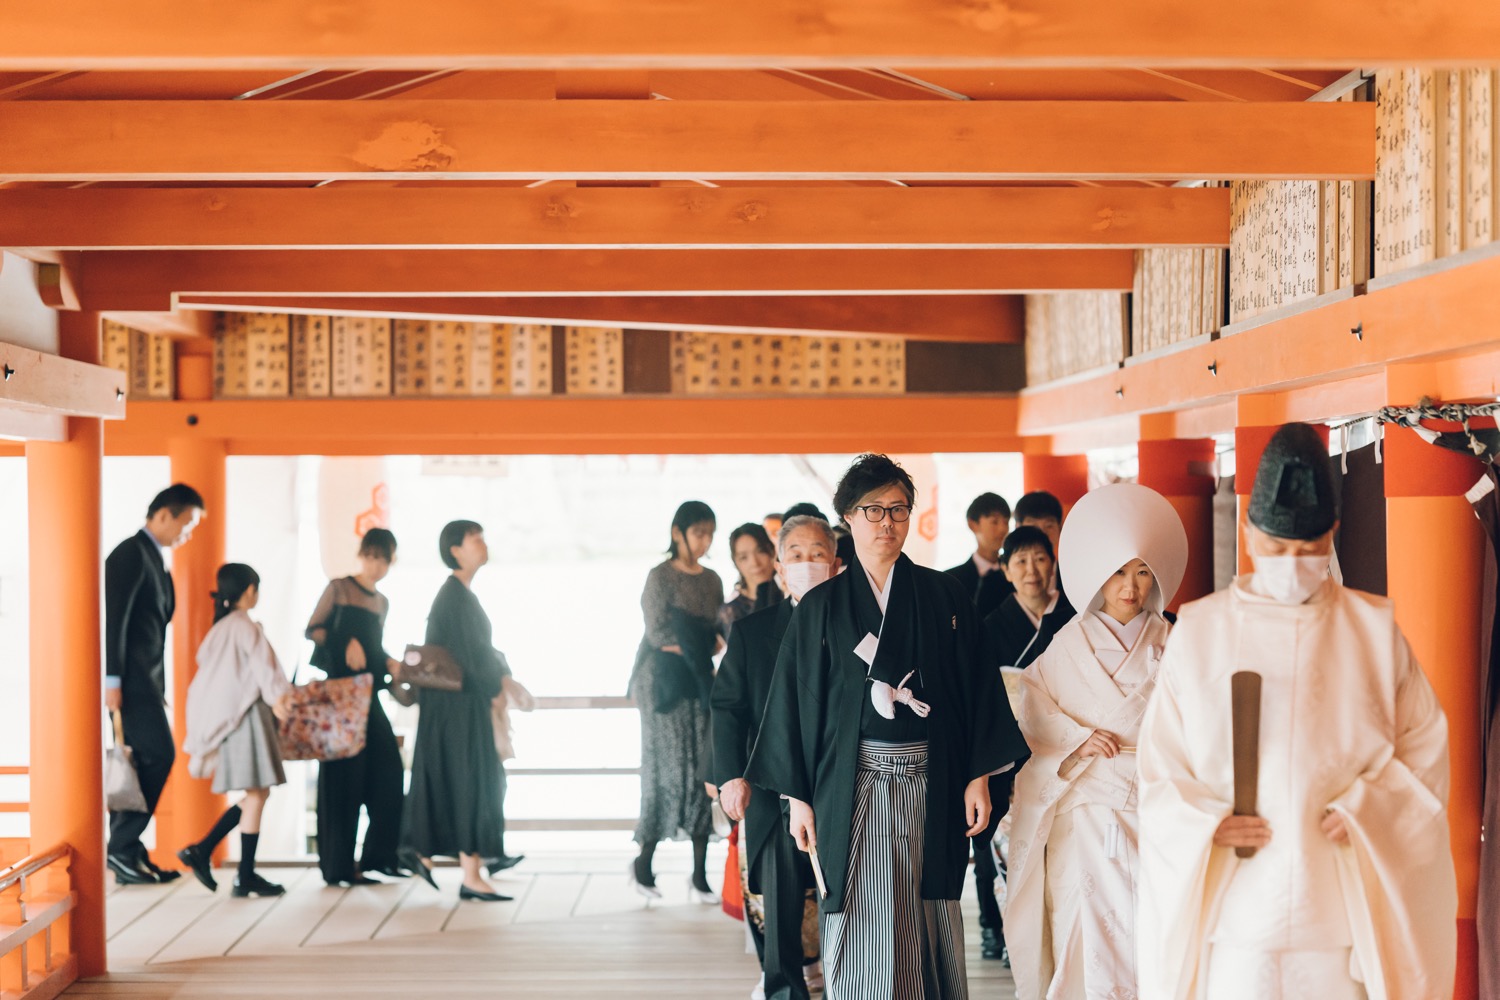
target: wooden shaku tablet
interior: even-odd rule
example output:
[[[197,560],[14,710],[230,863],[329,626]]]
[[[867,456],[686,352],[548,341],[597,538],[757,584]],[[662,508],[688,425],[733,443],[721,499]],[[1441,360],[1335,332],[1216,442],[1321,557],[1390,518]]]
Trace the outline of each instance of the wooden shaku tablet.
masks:
[[[1234,816],[1256,816],[1262,677],[1253,671],[1240,671],[1231,675],[1234,788]],[[1253,847],[1240,847],[1235,849],[1238,858],[1254,857],[1257,849]]]

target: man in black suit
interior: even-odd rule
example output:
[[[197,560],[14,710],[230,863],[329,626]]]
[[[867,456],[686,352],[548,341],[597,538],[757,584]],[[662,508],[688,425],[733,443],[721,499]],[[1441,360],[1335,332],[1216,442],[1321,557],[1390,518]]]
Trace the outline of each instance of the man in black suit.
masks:
[[[1009,529],[1011,510],[1006,500],[997,494],[986,491],[973,500],[966,513],[967,523],[976,540],[976,551],[967,561],[946,571],[961,582],[975,604],[981,621],[1014,592],[1000,564],[999,554]]]
[[[807,856],[798,851],[789,834],[778,797],[763,789],[753,789],[742,777],[760,727],[781,642],[792,619],[794,605],[810,589],[839,571],[835,539],[827,520],[801,514],[786,519],[777,543],[777,571],[792,598],[738,620],[730,633],[726,652],[715,680],[711,700],[714,776],[726,816],[741,821],[741,849],[745,854],[751,892],[764,896],[764,935],[754,934],[762,965],[764,996],[770,1000],[803,1000],[810,995],[804,972],[802,933],[805,893],[814,883]]]
[[[1005,498],[991,492],[981,494],[972,501],[966,513],[967,524],[975,539],[976,550],[969,560],[946,571],[962,583],[974,602],[981,620],[985,620],[1015,592],[1002,564],[1001,551],[1009,532],[1011,509]],[[979,836],[971,838],[980,908],[981,953],[984,958],[1001,958],[1004,946],[998,907],[994,895],[995,867],[990,847],[990,841],[1008,800],[1012,772],[989,777],[992,810],[990,826]]]
[[[175,609],[175,592],[163,552],[186,542],[203,514],[203,497],[189,485],[176,484],[158,494],[149,505],[145,527],[118,545],[105,560],[105,708],[121,715],[125,744],[132,749],[135,766],[147,807],[147,812],[110,812],[107,864],[120,884],[140,884],[174,880],[182,873],[158,868],[151,861],[140,839],[151,819],[173,765],[175,745],[165,708],[165,636]]]

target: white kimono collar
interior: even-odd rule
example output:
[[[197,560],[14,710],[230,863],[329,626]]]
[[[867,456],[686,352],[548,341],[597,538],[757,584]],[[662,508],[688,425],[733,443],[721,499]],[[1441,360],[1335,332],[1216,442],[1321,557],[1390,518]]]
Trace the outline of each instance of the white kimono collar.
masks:
[[[1126,652],[1131,651],[1144,630],[1147,620],[1151,617],[1152,613],[1143,609],[1130,622],[1122,624],[1106,612],[1102,611],[1093,612],[1094,617],[1104,624]]]

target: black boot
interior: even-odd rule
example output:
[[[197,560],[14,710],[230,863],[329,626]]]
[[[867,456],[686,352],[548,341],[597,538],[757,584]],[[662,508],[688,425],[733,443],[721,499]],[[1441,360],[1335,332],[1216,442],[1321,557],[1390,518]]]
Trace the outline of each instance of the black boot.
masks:
[[[994,928],[981,927],[981,954],[983,959],[1001,959],[1004,948],[1004,942]]]

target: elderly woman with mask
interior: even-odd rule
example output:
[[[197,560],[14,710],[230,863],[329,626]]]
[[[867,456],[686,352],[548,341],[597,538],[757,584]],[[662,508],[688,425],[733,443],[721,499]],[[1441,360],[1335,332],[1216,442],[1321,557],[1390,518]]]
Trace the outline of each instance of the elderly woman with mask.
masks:
[[[1072,603],[1082,610],[1023,673],[1019,722],[1034,755],[1016,780],[1005,924],[1018,997],[1027,1000],[1136,996],[1135,922],[1139,837],[1135,745],[1169,630],[1161,612],[1181,584],[1188,556],[1186,533],[1173,507],[1155,491],[1133,484],[1117,484],[1090,492],[1076,504],[1061,532],[1061,574]]]
[[[804,515],[787,518],[779,534],[775,570],[791,599],[741,618],[730,633],[727,649],[715,679],[711,698],[714,774],[724,813],[741,824],[741,871],[744,882],[747,918],[763,970],[760,992],[772,1000],[809,996],[804,970],[804,919],[806,890],[813,887],[810,865],[788,838],[778,796],[766,790],[753,790],[743,776],[761,724],[781,642],[793,618],[793,609],[808,592],[838,572],[837,543],[830,525],[820,518]],[[817,941],[815,917],[809,937]]]

